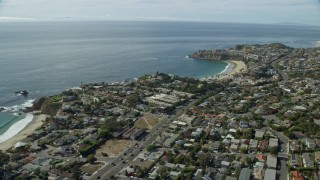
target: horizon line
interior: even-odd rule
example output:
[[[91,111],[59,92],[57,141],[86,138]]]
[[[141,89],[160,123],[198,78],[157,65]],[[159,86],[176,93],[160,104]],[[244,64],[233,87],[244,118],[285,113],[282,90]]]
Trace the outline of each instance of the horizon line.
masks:
[[[168,17],[146,17],[124,18],[104,18],[106,17],[101,18],[93,17],[95,18],[89,17],[57,17],[53,18],[43,17],[16,17],[0,16],[0,23],[5,22],[43,22],[74,21],[74,22],[81,21],[90,21],[94,22],[101,21],[108,22],[106,21],[119,22],[184,22],[205,23],[215,23],[236,24],[242,24],[263,25],[276,25],[297,26],[311,26],[320,27],[320,25],[290,22],[267,22],[263,23],[259,22],[244,22],[222,21],[213,21],[202,19],[183,19]]]

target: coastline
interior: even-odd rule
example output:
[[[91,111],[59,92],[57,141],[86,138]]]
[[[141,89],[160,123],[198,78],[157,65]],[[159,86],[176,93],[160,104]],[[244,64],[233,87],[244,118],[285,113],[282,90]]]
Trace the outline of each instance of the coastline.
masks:
[[[221,80],[231,78],[236,74],[237,74],[246,70],[247,68],[244,62],[243,61],[233,60],[227,60],[223,62],[229,63],[228,64],[225,69],[221,72],[219,74],[210,76],[205,78],[202,78],[200,79],[206,81],[211,80]]]
[[[6,150],[14,146],[17,142],[21,141],[31,134],[37,129],[42,126],[44,122],[48,115],[42,114],[34,116],[33,116],[32,120],[20,131],[12,137],[0,143],[0,150]]]

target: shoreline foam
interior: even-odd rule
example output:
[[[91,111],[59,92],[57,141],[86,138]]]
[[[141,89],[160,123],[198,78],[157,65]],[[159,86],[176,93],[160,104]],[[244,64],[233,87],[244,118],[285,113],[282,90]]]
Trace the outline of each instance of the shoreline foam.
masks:
[[[224,70],[218,74],[206,77],[207,78],[202,78],[199,80],[205,80],[203,81],[210,80],[220,80],[228,78],[232,78],[235,74],[242,72],[244,70],[246,70],[246,66],[243,61],[231,60],[227,60],[223,62],[229,63],[228,64]]]
[[[230,67],[230,63],[228,62],[227,62],[226,61],[227,65],[224,70],[217,74],[218,75],[225,73]]]
[[[37,129],[43,125],[43,122],[47,117],[48,116],[43,114],[34,116],[31,114],[27,114],[27,116],[23,119],[12,125],[2,136],[8,132],[9,134],[10,132],[10,138],[7,137],[0,139],[1,143],[0,144],[0,150],[6,150],[10,148],[16,144],[17,142],[21,141],[27,137],[29,135],[30,135]],[[14,133],[14,134],[12,133],[13,131]]]
[[[0,136],[0,143],[2,143],[11,138],[21,131],[32,121],[33,117],[33,115],[31,114],[27,114],[24,118],[18,121],[13,124],[1,135]]]
[[[33,103],[36,100],[34,99],[30,99],[19,105],[5,106],[1,107],[4,108],[3,112],[18,112],[27,108],[28,107],[32,107]]]

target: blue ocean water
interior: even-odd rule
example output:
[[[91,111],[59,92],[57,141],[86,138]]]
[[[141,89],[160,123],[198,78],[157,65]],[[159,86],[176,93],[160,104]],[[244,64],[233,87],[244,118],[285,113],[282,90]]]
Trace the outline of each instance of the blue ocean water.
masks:
[[[198,49],[221,48],[227,48],[238,44],[267,43],[278,42],[295,47],[313,47],[320,37],[319,29],[307,26],[261,25],[247,24],[177,22],[99,22],[0,22],[0,107],[8,107],[24,103],[28,100],[34,99],[40,96],[56,94],[67,88],[78,86],[82,82],[109,82],[125,80],[140,76],[147,73],[163,72],[192,77],[204,77],[221,72],[227,65],[223,62],[212,62],[190,59],[185,57]],[[13,92],[24,89],[31,92],[27,99],[21,96],[16,96]],[[3,114],[0,121],[5,119]],[[14,118],[9,115],[7,118]]]

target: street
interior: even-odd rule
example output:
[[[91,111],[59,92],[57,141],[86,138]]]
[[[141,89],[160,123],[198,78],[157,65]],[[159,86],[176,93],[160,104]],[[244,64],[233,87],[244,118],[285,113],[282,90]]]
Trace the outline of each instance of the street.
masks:
[[[192,100],[188,105],[176,110],[176,114],[168,118],[165,118],[154,127],[144,138],[144,140],[140,140],[138,143],[138,147],[133,147],[129,148],[120,155],[118,157],[114,158],[114,160],[109,162],[92,175],[89,179],[91,180],[100,179],[110,179],[111,176],[115,176],[119,171],[128,165],[127,162],[131,161],[138,156],[139,153],[143,150],[150,144],[152,144],[155,139],[160,134],[165,130],[164,125],[173,121],[178,120],[179,117],[196,102],[196,100]],[[126,156],[123,154],[127,154]]]

